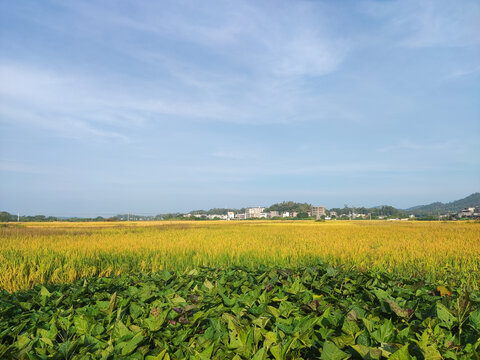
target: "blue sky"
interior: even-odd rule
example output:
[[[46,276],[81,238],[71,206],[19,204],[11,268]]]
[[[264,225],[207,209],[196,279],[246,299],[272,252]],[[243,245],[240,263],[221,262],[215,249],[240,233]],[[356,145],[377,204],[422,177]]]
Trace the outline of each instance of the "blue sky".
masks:
[[[166,1],[0,1],[0,210],[33,214],[92,216],[130,212],[148,214],[205,208],[267,205],[287,199],[332,207],[390,204],[399,207],[459,199],[480,189],[480,3],[476,1]]]

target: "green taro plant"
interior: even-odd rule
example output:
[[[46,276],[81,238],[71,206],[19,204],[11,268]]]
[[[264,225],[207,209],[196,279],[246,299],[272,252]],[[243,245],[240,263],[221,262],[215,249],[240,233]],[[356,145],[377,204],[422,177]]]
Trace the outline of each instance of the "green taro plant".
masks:
[[[328,359],[480,359],[480,294],[477,290],[449,289],[447,294],[435,284],[425,283],[422,279],[397,277],[384,271],[360,271],[318,263],[314,266],[291,269],[283,268],[259,268],[254,270],[245,267],[199,268],[182,272],[161,271],[156,273],[105,278],[91,278],[63,285],[38,285],[31,289],[8,294],[5,290],[0,295],[0,359],[139,359],[154,360],[177,359]]]

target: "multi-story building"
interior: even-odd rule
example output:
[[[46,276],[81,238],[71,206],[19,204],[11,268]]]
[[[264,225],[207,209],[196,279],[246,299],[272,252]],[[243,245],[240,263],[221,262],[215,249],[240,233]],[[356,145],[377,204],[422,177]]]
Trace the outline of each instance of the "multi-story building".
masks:
[[[234,217],[234,212],[227,212],[227,219],[229,220],[234,219],[235,215]]]
[[[321,218],[321,217],[326,215],[326,208],[322,206],[312,206],[312,216],[316,218],[317,220]]]
[[[207,219],[212,220],[216,220],[214,219],[221,220],[228,220],[227,215],[213,214],[209,214],[211,215],[207,215]]]
[[[477,219],[480,218],[480,206],[479,208],[478,206],[474,208],[474,210],[473,217]]]
[[[247,208],[245,211],[245,217],[246,219],[255,218],[259,218],[261,213],[263,212],[265,208],[261,207],[250,207],[252,208]]]
[[[471,208],[465,208],[460,211],[458,215],[460,216],[458,217],[472,217],[475,212],[475,208],[473,207],[469,207]]]
[[[278,211],[277,211],[270,211],[269,217],[272,218],[281,216],[280,215]]]

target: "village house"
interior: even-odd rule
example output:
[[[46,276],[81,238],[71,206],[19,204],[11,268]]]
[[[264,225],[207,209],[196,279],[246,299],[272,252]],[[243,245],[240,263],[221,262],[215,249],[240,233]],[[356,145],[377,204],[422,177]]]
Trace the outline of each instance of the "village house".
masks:
[[[321,218],[321,217],[326,215],[326,208],[322,206],[312,206],[312,211],[311,209],[312,214],[311,216],[315,217],[317,220]]]
[[[266,208],[262,207],[250,207],[245,210],[245,217],[246,219],[255,218],[260,218],[260,215],[264,210]]]

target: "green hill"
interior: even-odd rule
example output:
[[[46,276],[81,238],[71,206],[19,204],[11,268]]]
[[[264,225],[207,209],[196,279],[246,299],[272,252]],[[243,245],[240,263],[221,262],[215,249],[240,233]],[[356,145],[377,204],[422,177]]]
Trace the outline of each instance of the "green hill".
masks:
[[[417,215],[424,215],[442,213],[452,212],[456,212],[461,210],[466,207],[473,207],[480,206],[480,193],[476,192],[462,199],[447,203],[437,202],[432,203],[427,205],[423,205],[412,207],[406,210]]]

